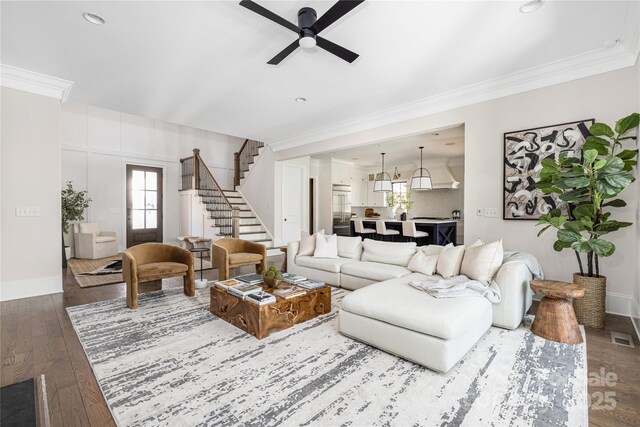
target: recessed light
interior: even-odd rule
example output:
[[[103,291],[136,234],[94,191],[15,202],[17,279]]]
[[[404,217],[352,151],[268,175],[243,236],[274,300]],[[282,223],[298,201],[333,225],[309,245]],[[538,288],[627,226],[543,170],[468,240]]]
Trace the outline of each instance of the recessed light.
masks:
[[[438,136],[441,134],[437,133],[433,133],[430,135],[434,136]]]
[[[307,101],[306,98],[302,97],[298,97],[294,99],[296,100],[295,101],[299,103],[302,103]]]
[[[450,146],[455,145],[455,142],[449,142],[445,143],[446,146]]]
[[[380,144],[374,144],[373,147],[375,148],[379,148],[380,146]]]
[[[89,22],[96,25],[103,25],[106,23],[105,19],[98,15],[93,13],[85,12],[83,13],[82,14],[83,18]]]
[[[543,5],[543,1],[541,0],[533,0],[525,2],[521,5],[519,9],[521,13],[530,13],[535,11],[539,9]]]
[[[356,161],[360,159],[356,157],[355,157],[354,157],[349,160]]]

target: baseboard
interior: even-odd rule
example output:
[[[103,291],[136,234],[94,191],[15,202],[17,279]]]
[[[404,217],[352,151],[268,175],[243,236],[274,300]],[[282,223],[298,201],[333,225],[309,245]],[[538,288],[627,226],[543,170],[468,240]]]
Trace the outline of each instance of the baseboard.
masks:
[[[631,295],[608,292],[606,294],[605,311],[610,314],[620,315],[624,316],[631,317],[634,322],[638,322],[637,330],[640,329],[640,318],[633,320],[632,312],[633,314],[632,306],[635,302]],[[533,300],[540,301],[542,297],[542,294],[533,294]],[[640,313],[640,308],[636,307],[637,313]],[[640,314],[637,315],[640,317]]]
[[[8,281],[3,281],[0,285],[0,301],[6,301],[37,296],[63,292],[62,275],[54,276],[39,278]]]
[[[640,305],[637,300],[632,299],[631,304],[631,319],[632,323],[634,326],[637,338],[640,340]]]

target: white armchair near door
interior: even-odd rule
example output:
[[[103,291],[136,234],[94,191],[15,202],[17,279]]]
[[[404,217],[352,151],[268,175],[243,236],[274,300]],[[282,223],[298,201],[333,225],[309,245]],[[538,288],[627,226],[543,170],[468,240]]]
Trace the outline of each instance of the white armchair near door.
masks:
[[[95,259],[109,257],[118,254],[117,236],[116,232],[100,231],[98,223],[80,223],[74,225],[74,234],[75,258]]]

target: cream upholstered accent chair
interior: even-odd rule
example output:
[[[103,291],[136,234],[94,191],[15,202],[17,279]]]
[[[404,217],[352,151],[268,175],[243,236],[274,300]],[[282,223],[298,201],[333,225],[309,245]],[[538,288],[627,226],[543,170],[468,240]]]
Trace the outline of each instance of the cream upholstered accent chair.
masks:
[[[425,239],[430,235],[426,232],[416,230],[415,221],[402,221],[403,237],[404,237],[411,241],[416,241],[416,242],[420,239]]]
[[[225,280],[229,278],[230,270],[242,266],[251,265],[255,265],[256,273],[261,274],[266,268],[267,263],[266,246],[261,244],[236,238],[223,238],[212,241],[211,250],[211,262],[214,267],[218,269],[218,280]]]
[[[117,236],[116,232],[101,231],[97,223],[80,223],[74,225],[74,234],[75,256],[77,258],[95,259],[113,256],[118,254],[118,249]]]
[[[384,220],[377,220],[376,223],[376,233],[377,237],[381,238],[381,240],[388,240],[386,239],[393,240],[393,236],[397,236],[401,233],[397,230],[390,230],[386,228],[386,225]]]
[[[377,232],[376,231],[375,229],[367,228],[364,227],[363,220],[354,220],[354,224],[355,230],[356,233],[364,238],[363,234],[364,235],[373,235]]]
[[[138,308],[138,291],[140,283],[158,281],[164,278],[183,277],[184,294],[188,296],[195,296],[195,290],[193,256],[188,250],[172,245],[160,243],[145,243],[128,248],[123,254],[123,277],[127,286],[127,306],[132,309]]]

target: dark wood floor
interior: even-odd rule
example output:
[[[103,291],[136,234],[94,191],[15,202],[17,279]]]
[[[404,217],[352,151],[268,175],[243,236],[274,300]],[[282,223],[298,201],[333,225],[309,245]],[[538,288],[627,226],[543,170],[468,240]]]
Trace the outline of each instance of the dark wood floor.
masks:
[[[4,302],[0,303],[1,321],[1,385],[3,386],[45,374],[51,424],[55,426],[115,426],[90,366],[65,310],[68,307],[125,296],[125,284],[116,284],[80,289],[69,270],[64,271],[64,293]],[[610,343],[609,331],[614,330],[634,334],[630,319],[621,316],[607,315],[607,329],[603,331],[587,330],[588,369],[591,374],[598,374],[603,368],[605,373],[614,373],[617,378],[615,386],[589,386],[589,393],[614,392],[615,410],[589,410],[590,426],[640,426],[640,344],[634,336],[636,348],[627,348]],[[216,279],[216,270],[205,271],[205,278]],[[283,259],[279,257],[273,260],[279,263]]]

